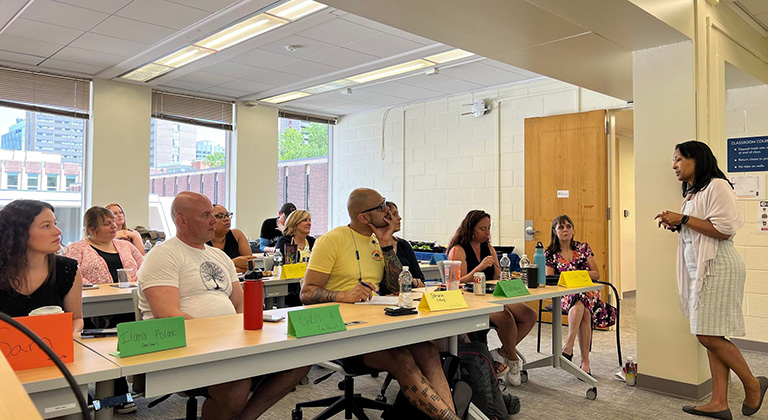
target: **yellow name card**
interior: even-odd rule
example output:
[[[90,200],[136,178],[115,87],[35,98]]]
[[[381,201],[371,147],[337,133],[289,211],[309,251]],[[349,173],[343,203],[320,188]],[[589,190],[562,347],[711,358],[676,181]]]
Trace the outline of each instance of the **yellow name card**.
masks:
[[[418,309],[422,311],[436,311],[467,308],[468,306],[460,290],[450,290],[452,291],[447,291],[424,293],[420,302]]]
[[[587,270],[578,270],[576,271],[565,271],[560,273],[560,277],[558,285],[568,288],[582,287],[587,286],[591,286],[594,284],[591,279]]]
[[[306,263],[296,263],[282,266],[281,274],[280,279],[286,279],[303,278],[305,275],[307,266]]]

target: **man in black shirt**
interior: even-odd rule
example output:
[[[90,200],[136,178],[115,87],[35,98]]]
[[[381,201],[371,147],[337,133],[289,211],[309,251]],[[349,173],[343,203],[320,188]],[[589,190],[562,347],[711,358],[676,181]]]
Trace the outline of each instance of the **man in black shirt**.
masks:
[[[293,203],[287,202],[282,206],[278,212],[278,217],[274,218],[269,218],[264,221],[261,227],[260,238],[259,237],[261,251],[270,253],[274,252],[274,248],[278,239],[282,234],[284,224],[290,213],[297,209]]]

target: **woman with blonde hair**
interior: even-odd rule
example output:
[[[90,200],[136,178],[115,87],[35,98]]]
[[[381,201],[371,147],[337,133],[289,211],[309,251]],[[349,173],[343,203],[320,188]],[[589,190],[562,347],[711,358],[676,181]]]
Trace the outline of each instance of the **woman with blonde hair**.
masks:
[[[142,256],[145,254],[144,246],[140,234],[136,231],[128,228],[126,221],[125,214],[121,206],[116,203],[109,203],[103,207],[105,207],[114,213],[115,220],[118,230],[116,234],[115,239],[128,241],[134,245]]]
[[[294,210],[286,220],[283,235],[278,240],[276,247],[285,255],[285,245],[292,244],[297,245],[299,253],[298,261],[308,261],[310,254],[315,242],[315,238],[309,235],[311,230],[311,215],[309,211],[305,210]]]

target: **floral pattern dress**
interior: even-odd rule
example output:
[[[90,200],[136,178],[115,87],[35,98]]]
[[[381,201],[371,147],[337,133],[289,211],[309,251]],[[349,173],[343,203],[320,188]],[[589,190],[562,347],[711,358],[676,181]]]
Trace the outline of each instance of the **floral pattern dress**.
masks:
[[[615,324],[617,312],[615,307],[607,304],[601,300],[599,291],[592,291],[588,292],[564,296],[561,302],[563,311],[567,313],[575,303],[581,301],[584,306],[589,310],[592,316],[592,325],[596,328],[604,328]],[[570,262],[563,257],[562,252],[553,254],[546,250],[545,253],[547,267],[552,267],[557,275],[562,271],[589,270],[588,258],[595,256],[588,243],[575,241],[572,253],[572,258]]]

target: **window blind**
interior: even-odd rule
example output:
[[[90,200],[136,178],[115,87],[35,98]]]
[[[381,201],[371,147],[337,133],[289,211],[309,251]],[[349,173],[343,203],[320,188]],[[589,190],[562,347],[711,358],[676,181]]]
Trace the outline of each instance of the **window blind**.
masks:
[[[233,131],[233,116],[234,110],[232,102],[203,98],[167,92],[152,91],[152,117],[161,119]]]
[[[0,106],[85,119],[89,119],[90,99],[90,79],[61,76],[37,72],[0,67]]]
[[[337,118],[333,117],[329,117],[307,114],[284,110],[280,110],[278,115],[280,118],[284,118],[325,124],[332,125],[337,125]]]

